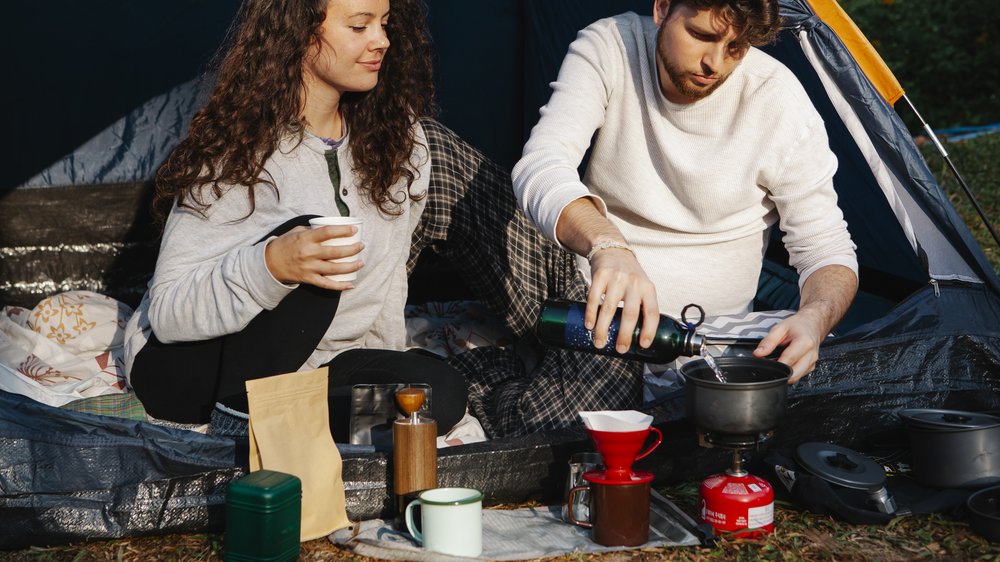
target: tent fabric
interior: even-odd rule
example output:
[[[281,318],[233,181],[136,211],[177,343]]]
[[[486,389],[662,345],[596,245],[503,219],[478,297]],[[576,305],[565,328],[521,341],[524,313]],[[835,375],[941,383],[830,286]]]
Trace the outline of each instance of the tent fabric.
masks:
[[[852,237],[857,245],[862,290],[880,294],[888,292],[890,297],[897,301],[928,280],[926,269],[914,251],[869,165],[868,158],[855,141],[846,125],[839,117],[831,99],[819,76],[805,55],[796,36],[783,35],[779,42],[764,49],[770,54],[778,58],[795,73],[825,121],[830,144],[838,159],[838,168],[834,180],[839,205],[844,213]]]
[[[844,44],[847,49],[853,56],[859,66],[878,92],[890,105],[894,105],[904,94],[903,88],[870,42],[849,17],[836,0],[807,0],[809,5],[819,18],[831,28]]]
[[[824,439],[853,447],[875,431],[899,424],[895,412],[904,406],[986,410],[1000,407],[1000,280],[934,178],[887,96],[879,91],[839,35],[803,0],[780,0],[787,28],[778,44],[766,48],[797,74],[826,122],[831,145],[841,163],[834,182],[860,257],[862,290],[835,336],[822,345],[817,371],[790,389],[788,411],[776,439],[788,444]],[[221,483],[235,476],[232,443],[127,421],[53,409],[0,393],[0,537],[0,547],[216,527]],[[594,0],[510,0],[480,3],[428,0],[438,54],[438,80],[443,106],[442,121],[474,144],[495,148],[491,155],[509,167],[535,121],[575,31],[598,18],[630,9],[649,14],[649,0],[611,3]],[[122,198],[143,202],[138,184],[95,185],[130,178],[141,182],[179,136],[197,103],[197,88],[180,86],[145,104],[63,161],[38,183],[0,201],[31,201],[31,192],[50,194],[33,200],[87,210],[80,202],[94,193],[107,198],[118,187]],[[440,482],[459,483],[477,479],[498,487],[494,499],[522,500],[542,488],[559,493],[567,453],[586,439],[566,432],[549,432],[518,439],[452,447],[438,459]],[[688,439],[692,427],[678,424],[666,443],[643,462],[661,478],[697,478],[718,461],[717,451],[700,449]],[[377,452],[344,459],[348,493],[360,496],[354,513],[369,517],[385,515],[387,456]],[[779,243],[772,243],[759,286],[759,308],[792,308],[798,299],[795,272],[786,267]],[[42,245],[0,230],[0,248],[5,264],[37,259]],[[668,395],[656,408],[657,422],[683,422],[683,393]],[[148,258],[132,276],[101,270],[91,278],[124,278],[140,291],[152,264]],[[53,258],[44,287],[73,277]],[[122,236],[143,236],[141,215],[132,214]],[[469,79],[468,59],[474,58],[478,71],[491,70],[488,81]],[[82,238],[64,241],[81,253],[98,242]],[[506,39],[491,49],[491,33],[505,34]],[[69,213],[60,237],[76,228]],[[139,260],[123,259],[113,267],[135,266]],[[40,281],[34,278],[11,281],[22,285]],[[67,181],[78,182],[72,189],[55,185]],[[488,21],[489,25],[469,26],[468,21]]]
[[[74,149],[143,102],[199,75],[223,38],[241,0],[214,0],[207,2],[184,0],[147,0],[137,3],[121,0],[82,3],[69,0],[49,0],[43,3],[26,1],[7,2],[4,7],[6,51],[11,55],[5,60],[5,164],[0,170],[0,192],[14,188]]]
[[[914,255],[926,257],[926,267],[931,278],[962,279],[978,283],[982,281],[954,248],[906,189],[900,177],[881,159],[875,146],[868,136],[862,123],[847,100],[820,63],[818,56],[808,38],[803,31],[799,36],[804,54],[813,66],[823,83],[834,107],[857,146],[864,154],[875,178],[913,250]]]
[[[836,33],[820,21],[803,0],[782,0],[782,14],[789,28],[806,32],[823,65],[863,125],[883,162],[896,176],[904,187],[900,196],[911,196],[915,205],[929,218],[929,226],[938,231],[976,274],[996,292],[1000,294],[1000,280],[959,215],[940,188],[902,121],[889,104],[874,89]],[[917,256],[924,261],[934,258],[927,254],[932,248],[920,248]],[[948,270],[933,268],[934,277],[949,278]],[[802,79],[801,68],[796,67],[783,57],[783,61]],[[838,184],[837,189],[842,202],[846,199],[843,184]],[[886,259],[905,250],[898,246],[893,252],[882,254]],[[821,113],[829,124],[830,116],[821,109]],[[807,89],[811,95],[817,90]]]
[[[863,288],[880,295],[887,287],[898,301],[931,278],[983,280],[1000,292],[1000,282],[962,221],[941,192],[900,119],[871,82],[841,38],[816,15],[805,0],[785,0],[780,7],[788,28],[799,33],[801,47],[787,35],[768,50],[800,76],[827,122],[841,165],[836,184],[848,223],[859,246]],[[490,41],[477,41],[451,30],[468,28],[460,24],[468,10],[449,10],[446,0],[428,2],[432,30],[439,50],[437,73],[443,109],[441,120],[476,146],[477,140],[519,148],[538,117],[538,109],[546,100],[566,48],[578,30],[595,19],[629,9],[649,14],[650,4],[636,0],[611,5],[594,0],[532,2],[527,0],[511,1],[472,8],[475,16],[523,44],[523,51],[506,42],[487,51],[476,46]],[[34,186],[145,181],[179,139],[198,104],[200,82],[194,80],[150,100],[26,184]],[[841,100],[850,106],[854,123],[864,129],[876,155],[858,154],[858,135],[846,130],[834,105]],[[482,67],[510,78],[490,81],[490,88],[482,88],[483,81],[469,79],[463,50],[470,50]],[[502,164],[512,165],[509,149],[496,149],[505,156]],[[836,85],[836,102],[829,101],[834,88],[823,85],[824,80]],[[522,113],[521,123],[504,117]],[[880,189],[888,196],[878,197],[869,190]]]
[[[225,504],[225,487],[229,481],[244,474],[244,469],[236,466],[236,449],[234,441],[142,422],[86,414],[46,406],[25,397],[0,391],[0,549],[20,548],[31,545],[52,544],[83,539],[107,539],[156,532],[186,532],[221,529]]]
[[[194,114],[204,101],[199,81],[193,79],[149,100],[99,133],[75,150],[25,182],[22,187],[34,187],[139,182],[151,179],[159,166],[183,137]]]

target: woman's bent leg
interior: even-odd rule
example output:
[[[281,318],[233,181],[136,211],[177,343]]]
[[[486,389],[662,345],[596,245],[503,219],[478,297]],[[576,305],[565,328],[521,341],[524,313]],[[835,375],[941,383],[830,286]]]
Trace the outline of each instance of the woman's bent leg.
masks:
[[[147,413],[156,418],[181,423],[205,423],[208,419],[213,405],[218,383],[217,376],[221,354],[221,341],[217,339],[199,342],[186,342],[171,344],[162,344],[153,333],[146,344],[135,357],[130,376],[130,385]]]
[[[137,355],[130,373],[131,386],[149,414],[157,418],[184,423],[204,423],[209,421],[211,411],[216,401],[235,394],[245,394],[245,381],[298,370],[317,346],[333,319],[339,304],[340,293],[303,284],[286,296],[273,310],[260,312],[241,332],[201,342],[162,343],[152,334],[148,342]],[[260,243],[272,236],[281,234],[296,226],[307,225],[310,216],[303,216],[284,223],[262,239]]]
[[[465,416],[467,395],[467,384],[463,376],[443,360],[417,352],[357,349],[341,353],[329,363],[329,382],[331,431],[336,442],[348,442],[351,407],[351,388],[357,384],[402,384],[425,383],[431,387],[431,416],[437,423],[438,435],[444,435]]]

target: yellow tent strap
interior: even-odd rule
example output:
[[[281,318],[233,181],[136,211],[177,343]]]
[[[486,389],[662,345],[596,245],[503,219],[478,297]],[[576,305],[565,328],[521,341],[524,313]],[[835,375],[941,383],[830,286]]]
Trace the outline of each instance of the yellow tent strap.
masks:
[[[871,44],[861,31],[843,10],[836,0],[806,0],[818,17],[834,31],[848,49],[858,64],[882,97],[892,105],[904,94],[902,87]]]

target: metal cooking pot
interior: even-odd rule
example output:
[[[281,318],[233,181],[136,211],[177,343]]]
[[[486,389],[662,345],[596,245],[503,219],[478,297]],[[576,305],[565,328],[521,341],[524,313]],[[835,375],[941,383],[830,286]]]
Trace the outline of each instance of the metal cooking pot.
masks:
[[[1000,482],[1000,417],[982,413],[934,409],[905,409],[898,413],[906,424],[911,448],[914,478],[923,485],[946,488],[976,488]]]
[[[751,357],[719,357],[714,360],[725,375],[726,382],[718,381],[712,370],[703,359],[693,360],[681,366],[680,372],[685,382],[686,408],[687,417],[702,430],[715,433],[733,435],[750,435],[769,431],[775,428],[784,412],[791,369],[786,365],[773,360]]]
[[[1000,486],[993,486],[978,491],[970,495],[967,501],[966,506],[970,514],[972,529],[989,541],[1000,543]]]

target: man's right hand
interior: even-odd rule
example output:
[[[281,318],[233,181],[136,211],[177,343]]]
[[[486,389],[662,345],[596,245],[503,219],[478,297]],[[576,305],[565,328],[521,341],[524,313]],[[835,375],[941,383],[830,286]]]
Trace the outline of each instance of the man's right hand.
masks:
[[[595,347],[603,348],[606,344],[610,324],[620,302],[624,303],[618,335],[615,345],[617,353],[624,353],[630,348],[632,336],[642,311],[642,323],[639,341],[641,347],[648,348],[652,343],[660,319],[655,288],[630,249],[611,247],[597,251],[590,260],[592,283],[588,296],[585,318],[586,328],[593,330]]]
[[[659,321],[659,312],[655,287],[647,276],[619,230],[608,220],[594,200],[588,197],[581,197],[568,204],[561,213],[556,228],[557,239],[566,247],[583,256],[590,256],[591,276],[592,282],[588,296],[584,321],[587,329],[594,331],[594,346],[601,349],[606,345],[611,321],[620,303],[624,303],[618,337],[614,347],[620,354],[628,351],[641,310],[643,318],[639,342],[641,347],[648,348],[652,343]]]

